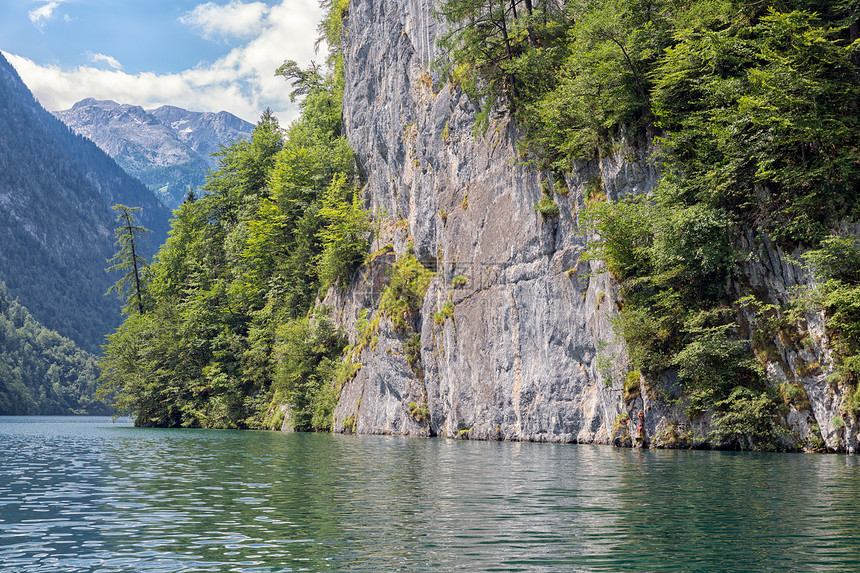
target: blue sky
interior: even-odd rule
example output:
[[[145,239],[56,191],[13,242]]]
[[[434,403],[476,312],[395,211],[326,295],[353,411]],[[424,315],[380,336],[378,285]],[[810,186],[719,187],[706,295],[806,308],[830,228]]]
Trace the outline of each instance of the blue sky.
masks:
[[[320,13],[317,0],[218,0],[207,2],[184,0],[1,0],[0,5],[0,49],[48,110],[65,109],[86,96],[151,107],[168,104],[199,111],[229,111],[253,123],[265,107],[273,108],[284,124],[295,117],[296,109],[289,101],[289,89],[283,78],[273,78],[274,69],[287,58],[305,64],[312,59],[323,60],[325,55],[314,55],[313,48]]]

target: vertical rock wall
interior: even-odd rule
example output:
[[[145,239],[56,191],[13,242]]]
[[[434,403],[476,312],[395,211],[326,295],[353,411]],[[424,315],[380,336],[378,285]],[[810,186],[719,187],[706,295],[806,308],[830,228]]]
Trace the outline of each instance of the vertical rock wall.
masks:
[[[586,187],[599,181],[610,199],[653,190],[659,177],[649,150],[623,145],[603,159],[577,166],[555,190],[560,216],[544,220],[534,207],[542,195],[540,177],[520,164],[515,127],[502,118],[492,121],[485,135],[473,135],[475,106],[462,92],[435,81],[431,67],[441,26],[432,15],[433,0],[351,0],[345,27],[345,89],[344,114],[347,136],[368,179],[365,192],[372,209],[392,221],[387,234],[398,256],[410,249],[426,266],[437,270],[414,328],[420,334],[423,375],[410,367],[404,355],[405,334],[394,331],[389,321],[381,320],[377,339],[361,353],[359,373],[343,388],[335,415],[335,430],[496,439],[630,444],[637,429],[639,410],[644,410],[643,430],[657,444],[681,425],[694,443],[705,438],[709,421],[689,422],[680,408],[658,404],[653,390],[641,384],[640,391],[624,395],[622,387],[628,372],[622,345],[616,341],[610,322],[617,301],[610,279],[590,262],[580,260],[586,241],[578,226],[577,213],[583,207]],[[326,300],[343,326],[352,330],[363,308],[372,318],[392,257],[381,257],[361,271],[347,292],[331,292]],[[805,383],[815,411],[795,413],[796,443],[805,440],[814,418],[832,419],[833,406],[820,396],[823,371]],[[782,263],[765,249],[752,279],[766,289],[785,291]],[[453,316],[433,320],[447,302],[453,303]],[[820,339],[810,353],[824,352]],[[467,279],[461,286],[451,284],[457,276]],[[427,408],[430,417],[416,412]],[[827,443],[836,446],[836,434]]]

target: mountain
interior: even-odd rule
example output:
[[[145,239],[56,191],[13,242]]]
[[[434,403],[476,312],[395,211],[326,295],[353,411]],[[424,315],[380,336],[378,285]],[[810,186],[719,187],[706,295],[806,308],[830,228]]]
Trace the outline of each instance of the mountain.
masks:
[[[0,281],[0,415],[104,415],[110,413],[110,409],[102,402],[94,399],[99,373],[96,356],[80,349],[75,343],[38,323],[20,303],[10,297],[4,284]]]
[[[115,214],[110,207],[118,203],[141,207],[137,221],[154,232],[141,247],[145,256],[151,257],[166,237],[171,213],[141,182],[130,176],[92,142],[74,133],[38,103],[8,61],[0,54],[0,279],[5,281],[11,296],[17,298],[45,327],[73,340],[87,351],[97,353],[105,335],[120,321],[120,300],[103,295],[116,279],[105,272],[106,262],[116,251],[114,243]]]
[[[167,205],[174,209],[180,204],[189,188],[197,188],[205,182],[206,171],[217,168],[217,159],[211,155],[234,140],[247,138],[253,130],[253,125],[227,112],[209,113],[194,112],[171,106],[163,106],[153,110],[145,110],[139,106],[120,104],[113,101],[88,98],[76,103],[71,109],[54,112],[56,116],[77,133],[92,140],[130,174],[141,180]]]

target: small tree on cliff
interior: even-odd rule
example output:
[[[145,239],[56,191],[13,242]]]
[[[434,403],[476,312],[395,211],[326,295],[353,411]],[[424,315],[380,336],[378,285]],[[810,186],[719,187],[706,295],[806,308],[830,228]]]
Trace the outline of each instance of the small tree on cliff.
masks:
[[[140,272],[149,263],[138,253],[140,238],[152,231],[135,224],[134,214],[141,207],[129,207],[118,203],[111,208],[119,213],[116,220],[121,225],[115,229],[116,241],[119,251],[107,262],[113,264],[105,270],[107,272],[122,270],[127,272],[107,291],[106,295],[115,292],[122,297],[126,297],[127,303],[126,312],[136,307],[139,314],[143,314],[143,303]]]

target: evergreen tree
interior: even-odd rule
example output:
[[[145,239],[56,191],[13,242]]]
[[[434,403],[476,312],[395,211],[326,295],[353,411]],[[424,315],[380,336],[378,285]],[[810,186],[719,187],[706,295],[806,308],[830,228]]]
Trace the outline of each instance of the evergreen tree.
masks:
[[[134,215],[140,208],[117,204],[111,208],[119,213],[116,221],[122,225],[114,230],[117,238],[116,244],[120,249],[108,262],[113,264],[105,270],[109,272],[120,270],[127,272],[108,290],[106,294],[114,292],[121,296],[127,296],[127,309],[136,307],[140,315],[144,312],[140,272],[148,263],[139,253],[139,239],[150,231],[136,224]],[[125,294],[130,289],[130,294]]]

